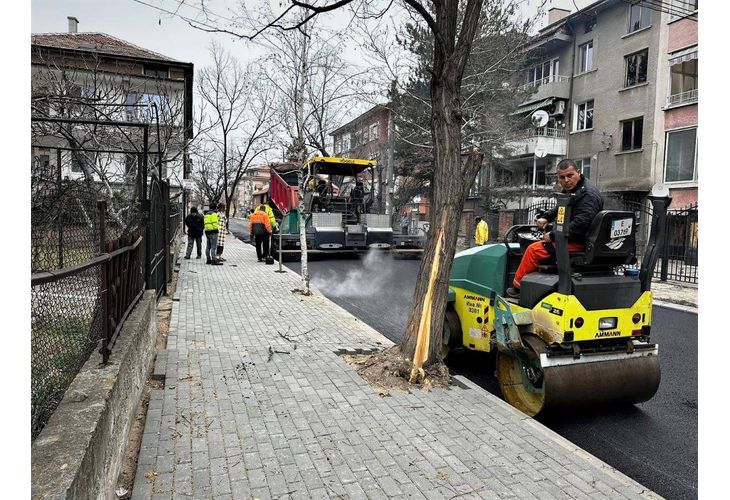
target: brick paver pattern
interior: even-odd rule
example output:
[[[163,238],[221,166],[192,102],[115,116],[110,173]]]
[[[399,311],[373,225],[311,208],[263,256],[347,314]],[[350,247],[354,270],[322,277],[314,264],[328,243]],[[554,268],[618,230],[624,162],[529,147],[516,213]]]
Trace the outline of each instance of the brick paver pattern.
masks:
[[[322,296],[303,297],[291,292],[301,283],[295,272],[275,273],[278,267],[257,263],[254,248],[230,237],[226,244],[227,264],[219,267],[206,266],[203,261],[182,259],[166,350],[159,352],[154,372],[165,375],[165,388],[152,391],[133,491],[133,499],[210,498],[220,499],[271,498],[426,498],[430,499],[469,498],[658,498],[655,494],[574,446],[494,396],[468,383],[437,390],[380,395],[336,354],[344,349],[368,351],[383,348],[372,329]]]

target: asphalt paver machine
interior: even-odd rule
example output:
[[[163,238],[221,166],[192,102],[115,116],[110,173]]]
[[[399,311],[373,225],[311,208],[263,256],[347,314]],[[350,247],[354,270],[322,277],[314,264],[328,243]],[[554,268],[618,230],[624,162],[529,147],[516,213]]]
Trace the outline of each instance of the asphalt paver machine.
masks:
[[[374,209],[373,189],[376,184],[375,173],[376,162],[372,160],[317,156],[307,161],[302,167],[304,218],[308,252],[315,253],[350,253],[363,252],[373,249],[401,251],[409,249],[413,245],[407,245],[394,236],[389,215],[377,213]],[[280,229],[282,252],[287,255],[298,254],[300,246],[298,220],[298,171],[293,170],[286,172],[272,171],[271,182],[272,199],[284,215]],[[274,244],[277,252],[280,238],[274,238]]]
[[[450,279],[443,339],[444,354],[459,345],[472,350],[496,353],[496,375],[504,399],[527,415],[534,416],[552,407],[586,407],[609,404],[632,404],[649,400],[657,391],[660,381],[659,346],[651,341],[652,303],[651,281],[664,234],[666,213],[670,200],[667,189],[657,185],[649,196],[653,209],[650,232],[640,268],[636,267],[636,216],[634,212],[605,210],[598,214],[589,230],[584,253],[568,253],[567,235],[572,199],[570,195],[558,195],[558,210],[555,225],[556,258],[523,278],[519,299],[506,297],[505,290],[509,287],[527,245],[542,238],[542,232],[534,225],[513,226],[505,235],[503,242],[469,249],[456,254]]]

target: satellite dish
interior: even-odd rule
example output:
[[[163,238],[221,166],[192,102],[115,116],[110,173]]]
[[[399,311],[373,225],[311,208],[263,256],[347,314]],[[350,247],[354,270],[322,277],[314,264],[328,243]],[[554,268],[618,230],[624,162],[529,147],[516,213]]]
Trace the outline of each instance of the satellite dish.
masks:
[[[547,124],[549,119],[549,115],[546,111],[542,110],[536,110],[531,116],[531,120],[532,124],[536,127],[543,127]]]
[[[545,147],[541,146],[536,146],[534,153],[537,158],[543,158],[547,155],[547,151]]]
[[[650,196],[655,197],[669,197],[670,193],[669,188],[665,185],[661,183],[657,183],[653,185],[651,191]]]

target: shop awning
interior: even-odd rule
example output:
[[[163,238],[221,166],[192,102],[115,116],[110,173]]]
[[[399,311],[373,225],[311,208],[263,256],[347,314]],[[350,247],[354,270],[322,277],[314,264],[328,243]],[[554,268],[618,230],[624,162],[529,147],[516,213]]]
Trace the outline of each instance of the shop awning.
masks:
[[[669,65],[671,66],[675,65],[698,58],[698,47],[694,46],[683,50],[679,52],[670,55],[669,60]]]
[[[549,105],[553,103],[554,99],[553,97],[538,102],[529,104],[521,106],[511,113],[510,112],[511,117],[513,115],[524,114],[535,110]]]

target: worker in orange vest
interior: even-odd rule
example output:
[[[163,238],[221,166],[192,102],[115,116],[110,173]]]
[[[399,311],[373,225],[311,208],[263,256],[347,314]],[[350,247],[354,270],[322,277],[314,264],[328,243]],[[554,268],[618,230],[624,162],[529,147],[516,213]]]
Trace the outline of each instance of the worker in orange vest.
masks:
[[[260,204],[249,219],[249,233],[254,239],[258,261],[261,262],[269,255],[269,242],[272,232],[272,228],[269,216],[267,213],[265,204]]]

